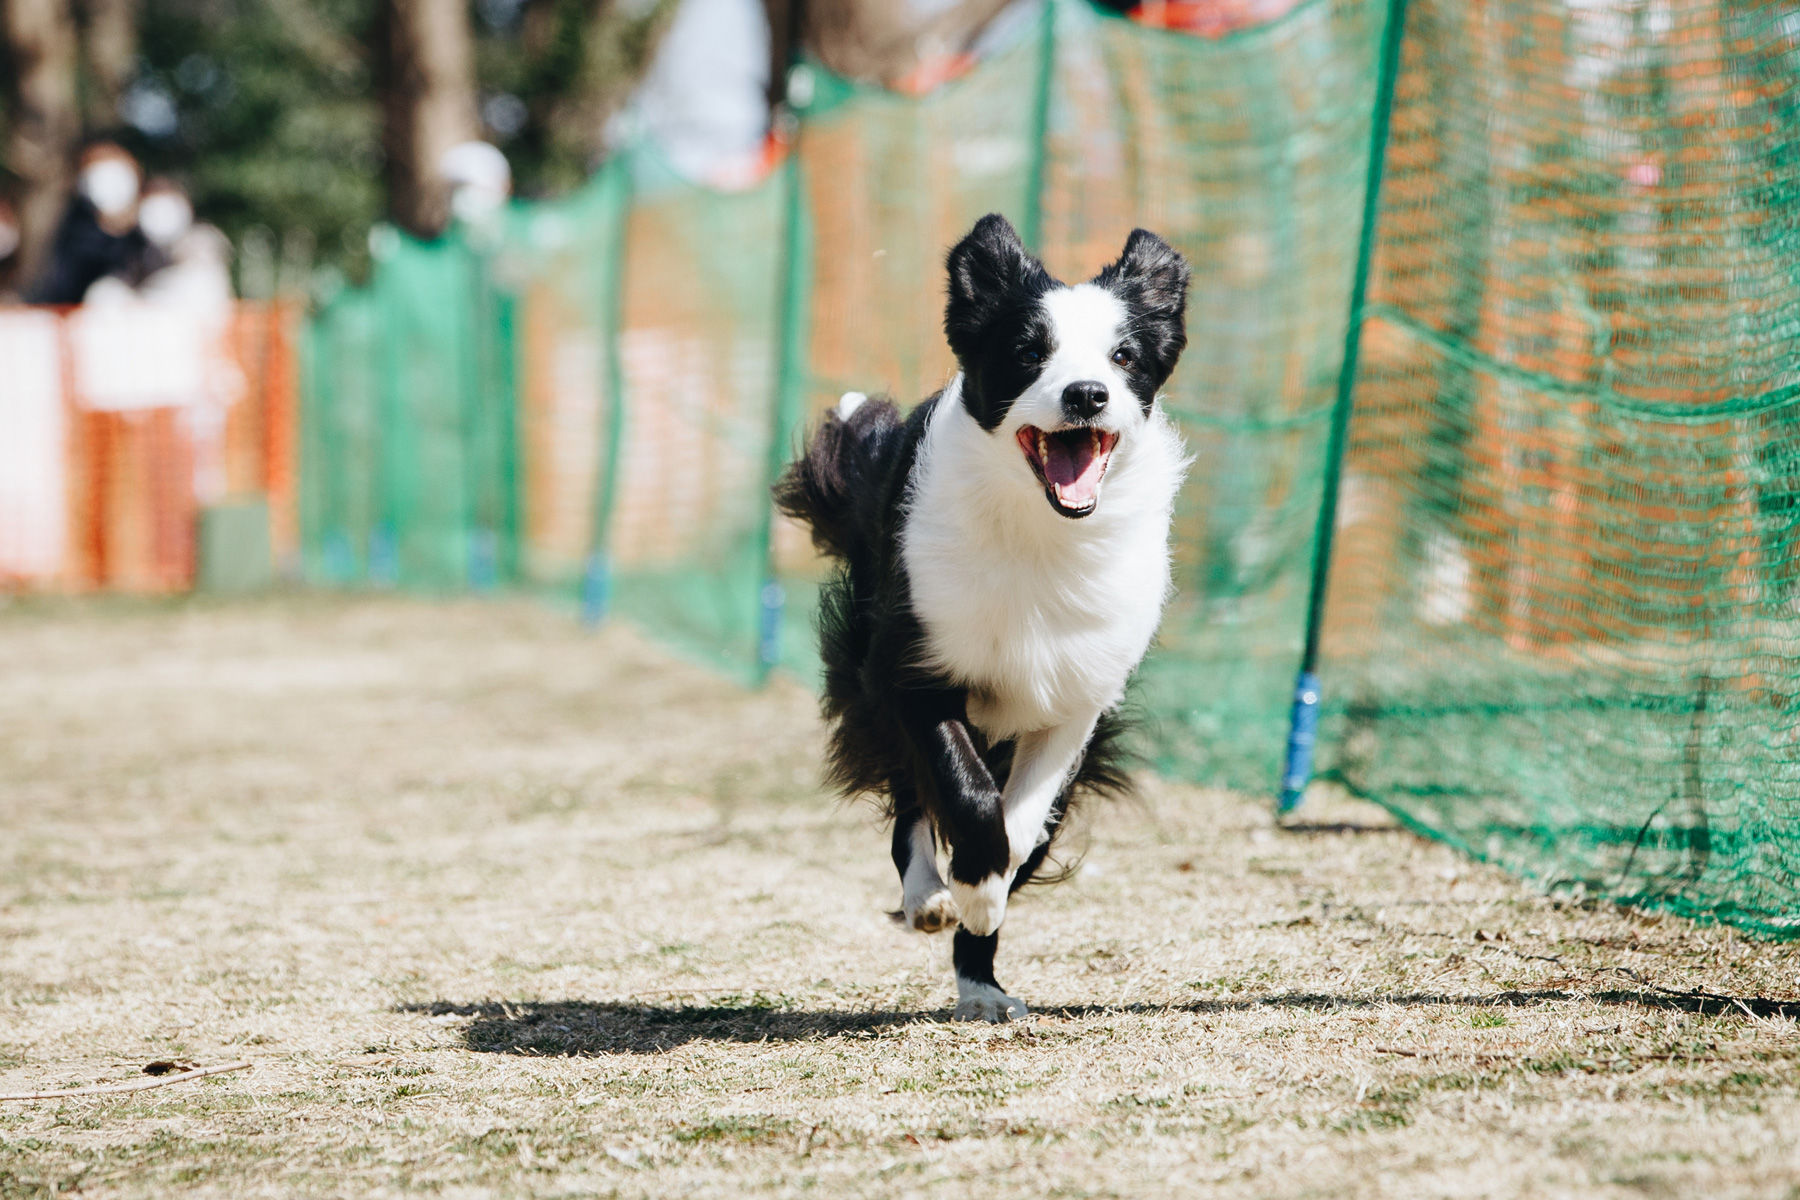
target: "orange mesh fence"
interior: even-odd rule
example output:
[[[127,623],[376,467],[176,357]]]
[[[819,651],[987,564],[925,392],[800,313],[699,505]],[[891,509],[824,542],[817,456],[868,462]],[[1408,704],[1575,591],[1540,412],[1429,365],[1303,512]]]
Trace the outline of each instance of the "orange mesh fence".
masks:
[[[134,304],[116,310],[0,308],[0,354],[13,368],[0,382],[0,587],[10,591],[169,593],[193,588],[201,572],[204,515],[213,508],[252,506],[261,532],[244,548],[221,542],[213,555],[252,554],[264,559],[252,569],[265,576],[297,551],[295,440],[298,378],[294,350],[301,314],[297,304],[284,302],[238,304],[221,320]]]

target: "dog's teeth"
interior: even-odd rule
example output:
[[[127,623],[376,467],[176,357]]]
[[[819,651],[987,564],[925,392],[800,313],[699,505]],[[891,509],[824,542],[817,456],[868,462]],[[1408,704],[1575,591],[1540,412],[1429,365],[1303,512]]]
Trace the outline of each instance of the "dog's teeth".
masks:
[[[1038,449],[1041,460],[1047,461],[1048,457],[1048,441],[1047,434],[1040,429],[1037,434]]]

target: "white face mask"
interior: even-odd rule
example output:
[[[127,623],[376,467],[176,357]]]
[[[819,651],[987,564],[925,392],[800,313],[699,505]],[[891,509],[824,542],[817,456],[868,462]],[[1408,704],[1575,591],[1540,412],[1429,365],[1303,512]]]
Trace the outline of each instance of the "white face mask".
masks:
[[[82,193],[103,215],[116,217],[128,213],[137,200],[139,188],[137,172],[127,163],[117,158],[104,158],[86,167],[81,173],[80,186]]]
[[[139,226],[151,242],[162,247],[170,246],[193,226],[193,214],[189,202],[181,195],[170,192],[156,192],[143,200],[139,207]]]

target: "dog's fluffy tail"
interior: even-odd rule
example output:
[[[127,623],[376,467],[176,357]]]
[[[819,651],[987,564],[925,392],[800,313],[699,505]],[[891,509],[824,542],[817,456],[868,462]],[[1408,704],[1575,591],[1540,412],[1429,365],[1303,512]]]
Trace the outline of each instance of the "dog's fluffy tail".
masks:
[[[865,525],[878,508],[884,495],[890,454],[902,435],[903,423],[896,405],[884,398],[870,398],[855,392],[846,394],[813,433],[800,457],[783,473],[773,492],[779,511],[809,525],[815,545],[824,553],[846,560],[871,539]]]

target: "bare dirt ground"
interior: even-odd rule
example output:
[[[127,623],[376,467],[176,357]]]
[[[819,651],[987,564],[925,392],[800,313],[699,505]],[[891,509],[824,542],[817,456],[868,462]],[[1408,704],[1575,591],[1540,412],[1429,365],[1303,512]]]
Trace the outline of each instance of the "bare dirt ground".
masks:
[[[254,1061],[249,1071],[127,1096],[0,1103],[0,1196],[840,1196],[1793,1196],[1800,1193],[1800,1105],[1795,1086],[1800,955],[1718,929],[1552,902],[1348,804],[1315,809],[1297,832],[1275,830],[1260,799],[1146,780],[1144,803],[1096,815],[1086,869],[1071,883],[1021,898],[1005,931],[1000,978],[1037,1011],[1011,1027],[952,1025],[947,940],[899,931],[885,915],[898,893],[870,812],[820,795],[812,698],[791,684],[751,695],[670,658],[625,628],[594,634],[534,603],[290,598],[240,605],[15,604],[0,613],[0,1093],[131,1079],[148,1060]]]

